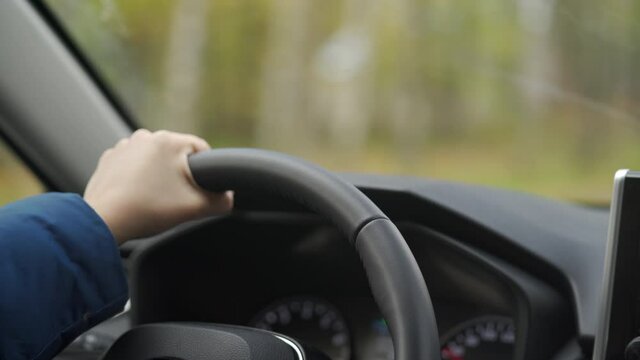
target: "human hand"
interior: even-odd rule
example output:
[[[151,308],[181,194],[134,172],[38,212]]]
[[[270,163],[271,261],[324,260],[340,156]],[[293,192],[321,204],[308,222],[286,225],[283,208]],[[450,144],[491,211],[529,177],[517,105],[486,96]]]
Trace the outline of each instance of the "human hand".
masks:
[[[119,244],[131,239],[148,236],[159,233],[186,221],[229,211],[233,205],[233,196],[232,192],[220,193],[210,193],[198,187],[191,174],[187,160],[189,154],[205,150],[210,148],[206,141],[196,136],[165,131],[151,132],[147,130],[137,130],[131,137],[123,139],[112,148],[104,152],[85,190],[84,199],[103,219]]]

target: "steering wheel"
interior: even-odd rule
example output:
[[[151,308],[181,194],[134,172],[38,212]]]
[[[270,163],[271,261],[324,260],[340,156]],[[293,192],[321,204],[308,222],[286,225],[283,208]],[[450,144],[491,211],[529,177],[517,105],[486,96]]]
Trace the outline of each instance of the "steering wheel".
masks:
[[[194,154],[189,159],[189,165],[195,181],[203,188],[212,191],[234,190],[238,192],[245,190],[268,192],[294,200],[332,222],[356,249],[362,261],[374,297],[389,328],[394,347],[396,360],[440,360],[439,340],[432,303],[423,276],[404,238],[395,226],[375,204],[354,186],[345,182],[333,174],[315,165],[294,157],[276,152],[253,149],[217,149]],[[161,323],[138,326],[121,336],[105,355],[104,360],[173,359],[196,360],[202,359],[279,360],[326,359],[286,336],[262,330],[236,326],[190,323]]]

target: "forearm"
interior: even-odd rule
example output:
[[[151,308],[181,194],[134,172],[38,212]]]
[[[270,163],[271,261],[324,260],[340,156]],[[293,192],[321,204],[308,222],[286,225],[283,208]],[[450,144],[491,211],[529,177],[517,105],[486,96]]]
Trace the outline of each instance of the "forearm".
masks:
[[[119,311],[127,300],[127,284],[115,242],[110,232],[97,214],[78,195],[64,194],[46,194],[15,203],[0,210],[0,358],[15,359],[47,359],[52,357],[64,346],[85,330]]]

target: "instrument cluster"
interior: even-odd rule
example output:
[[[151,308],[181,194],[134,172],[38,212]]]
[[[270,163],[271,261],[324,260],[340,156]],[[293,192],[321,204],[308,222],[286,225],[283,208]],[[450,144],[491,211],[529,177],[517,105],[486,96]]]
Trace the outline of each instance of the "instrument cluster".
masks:
[[[354,360],[358,359],[393,360],[393,345],[386,323],[373,307],[367,304],[347,301],[340,306],[333,304],[327,300],[311,296],[295,296],[276,300],[259,311],[247,325],[288,335],[323,352],[333,360]],[[485,315],[466,320],[448,329],[441,337],[441,359],[446,360],[508,360],[513,358],[516,335],[513,319],[498,315]]]

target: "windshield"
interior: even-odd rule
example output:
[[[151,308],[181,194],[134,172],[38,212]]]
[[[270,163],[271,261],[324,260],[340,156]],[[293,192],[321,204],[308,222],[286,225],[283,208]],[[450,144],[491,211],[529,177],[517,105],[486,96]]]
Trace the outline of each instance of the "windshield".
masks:
[[[499,186],[571,200],[599,203],[608,202],[616,168],[640,168],[640,108],[636,99],[640,89],[635,65],[640,61],[640,1],[560,0],[333,0],[311,1],[285,0],[46,0],[73,39],[144,127],[197,133],[215,146],[261,147],[283,151],[303,157],[334,170],[409,175]]]

